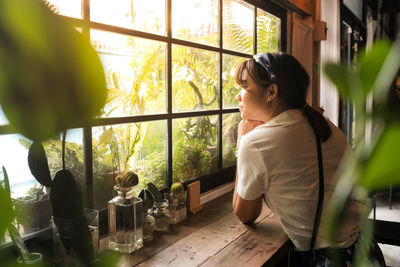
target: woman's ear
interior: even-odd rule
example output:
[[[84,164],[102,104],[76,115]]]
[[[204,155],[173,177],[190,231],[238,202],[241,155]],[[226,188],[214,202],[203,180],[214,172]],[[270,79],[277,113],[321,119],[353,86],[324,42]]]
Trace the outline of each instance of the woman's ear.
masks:
[[[278,86],[275,84],[271,84],[271,85],[267,87],[266,92],[266,98],[267,102],[269,102],[275,99],[278,95]]]

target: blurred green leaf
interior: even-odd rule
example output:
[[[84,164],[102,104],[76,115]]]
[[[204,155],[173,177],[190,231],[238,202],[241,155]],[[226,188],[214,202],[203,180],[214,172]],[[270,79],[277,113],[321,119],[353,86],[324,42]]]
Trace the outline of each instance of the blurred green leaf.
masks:
[[[2,166],[3,175],[4,179],[4,188],[6,193],[11,200],[11,192],[10,187],[8,174],[4,166]]]
[[[98,145],[108,144],[111,143],[113,135],[113,130],[110,126],[110,128],[106,129],[101,135],[99,139],[99,141]]]
[[[0,5],[0,103],[4,113],[12,126],[26,137],[35,141],[41,141],[53,136],[67,128],[74,128],[89,122],[94,116],[98,115],[106,100],[107,92],[103,68],[97,54],[90,44],[89,40],[76,30],[65,18],[56,15],[40,0],[2,0]]]
[[[369,94],[374,86],[378,76],[385,61],[389,53],[391,46],[391,42],[385,40],[375,42],[372,49],[366,53],[365,53],[360,57],[359,68],[359,74],[363,89],[364,98]]]
[[[0,182],[0,215],[1,213],[0,220],[0,237],[1,237],[6,229],[10,226],[11,222],[14,217],[14,212],[12,207],[10,189],[8,177],[6,170],[3,166],[2,168],[4,179],[4,186],[5,184],[4,188]]]
[[[385,129],[380,138],[366,165],[361,178],[361,184],[366,188],[370,190],[381,189],[386,188],[392,184],[395,185],[400,183],[400,164],[399,160],[400,150],[400,124],[392,124]]]
[[[355,90],[359,89],[354,86],[355,81],[358,79],[357,75],[346,66],[333,63],[327,63],[324,67],[324,71],[327,76],[335,85],[342,96],[351,100],[356,100],[358,95]]]
[[[111,267],[116,266],[114,267],[120,266],[119,259],[120,261],[121,256],[122,255],[111,251],[106,251],[101,253],[98,256],[98,261],[97,259],[93,265],[92,263],[92,266],[97,267]]]

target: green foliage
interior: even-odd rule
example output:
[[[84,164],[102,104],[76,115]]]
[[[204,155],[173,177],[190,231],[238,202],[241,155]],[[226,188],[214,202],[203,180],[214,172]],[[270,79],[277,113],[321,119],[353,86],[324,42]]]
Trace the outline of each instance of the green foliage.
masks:
[[[399,160],[400,142],[400,123],[394,123],[387,126],[379,138],[378,143],[376,144],[374,149],[367,161],[363,173],[361,182],[364,187],[370,190],[384,189],[391,185],[395,185],[400,183],[400,165],[398,161]]]
[[[237,126],[241,119],[240,114],[241,113],[231,113],[233,114],[228,114],[224,115],[223,120],[223,167],[231,166],[232,165],[236,164],[236,152],[237,130]]]
[[[3,179],[0,183],[0,204],[1,202],[0,209],[1,218],[0,221],[0,241],[4,240],[4,233],[5,231],[11,223],[13,219],[15,216],[11,201],[11,196],[8,176],[6,170],[3,165],[2,169],[3,175]]]
[[[201,175],[207,174],[212,171],[216,169],[216,160],[215,155],[212,155],[207,146],[203,140],[187,140],[186,142],[183,140],[179,140],[176,146],[173,157],[173,165],[174,175],[173,180],[177,182],[183,182],[192,178],[195,178]]]
[[[217,108],[218,90],[218,62],[217,53],[208,51],[180,46],[174,46],[173,49],[172,67],[173,75],[173,108],[179,110],[199,110]]]
[[[134,191],[137,195],[141,189],[146,188],[148,183],[151,182],[156,185],[156,187],[161,189],[166,187],[166,179],[167,181],[166,173],[165,150],[163,149],[159,151],[155,151],[147,156],[146,158],[138,162],[137,166],[140,166],[138,174],[140,178],[139,180],[139,184]]]
[[[239,102],[235,99],[236,95],[240,92],[241,88],[237,83],[236,85],[235,77],[236,69],[239,65],[241,63],[246,59],[242,57],[233,56],[229,55],[223,55],[223,71],[222,75],[223,81],[223,108],[230,107],[237,107]]]
[[[224,46],[230,49],[239,51],[243,53],[252,54],[253,50],[253,42],[254,38],[253,35],[249,36],[241,26],[235,23],[235,19],[239,19],[233,17],[233,8],[232,4],[233,0],[224,0],[223,3],[224,6],[223,11],[224,19],[223,23],[224,29]]]
[[[353,101],[357,116],[356,125],[356,136],[360,139],[356,140],[356,146],[353,157],[346,160],[338,174],[340,178],[332,196],[328,209],[328,216],[327,220],[330,237],[334,240],[337,234],[336,230],[343,210],[350,196],[364,202],[368,194],[376,190],[386,188],[391,185],[400,184],[400,166],[397,161],[399,152],[400,128],[399,115],[390,113],[388,95],[394,78],[400,67],[400,38],[392,44],[387,41],[377,41],[369,52],[363,53],[359,61],[355,63],[353,68],[347,69],[343,66],[329,64],[325,66],[325,73],[337,87],[340,93]],[[364,139],[365,133],[365,120],[372,120],[375,129],[370,142],[366,143]],[[366,99],[370,92],[374,94],[374,108],[366,113],[365,105]],[[367,237],[363,239],[368,243],[370,239],[367,232],[371,231],[370,226],[364,226]],[[359,264],[366,260],[360,256]],[[364,214],[364,219],[367,220],[368,214]],[[361,248],[366,243],[361,243]],[[361,251],[359,255],[365,253]]]
[[[279,18],[277,18],[264,12],[259,11],[257,15],[257,53],[270,52],[279,52],[279,46],[280,30],[278,30],[278,26],[280,26],[280,22]]]
[[[106,99],[106,86],[103,68],[97,55],[87,39],[80,34],[69,22],[60,16],[55,15],[42,1],[20,0],[7,0],[0,2],[0,34],[2,38],[0,44],[0,102],[3,111],[10,123],[18,132],[35,141],[42,141],[56,134],[61,130],[82,125],[90,121],[100,110],[104,106]]]

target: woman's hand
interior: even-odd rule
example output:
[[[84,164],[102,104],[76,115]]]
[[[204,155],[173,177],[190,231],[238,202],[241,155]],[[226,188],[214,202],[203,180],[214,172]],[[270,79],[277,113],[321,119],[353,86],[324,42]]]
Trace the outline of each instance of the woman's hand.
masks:
[[[241,120],[238,126],[237,147],[238,150],[240,142],[242,136],[253,130],[256,127],[264,123],[263,121],[253,120]]]

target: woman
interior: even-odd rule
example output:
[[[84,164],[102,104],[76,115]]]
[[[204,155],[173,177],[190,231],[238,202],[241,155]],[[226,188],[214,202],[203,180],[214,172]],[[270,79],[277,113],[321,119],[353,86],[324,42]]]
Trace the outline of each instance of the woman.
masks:
[[[239,124],[237,145],[238,149],[238,168],[233,201],[234,212],[243,223],[252,223],[260,214],[263,200],[279,220],[283,229],[295,246],[294,256],[299,266],[328,266],[330,255],[329,248],[338,248],[334,251],[341,253],[341,265],[352,261],[352,255],[357,243],[358,234],[361,228],[360,216],[361,204],[354,201],[349,202],[338,231],[337,242],[332,245],[318,230],[319,219],[316,215],[319,200],[321,200],[320,208],[325,211],[323,199],[329,199],[335,185],[334,176],[345,153],[350,150],[347,140],[341,131],[306,103],[306,93],[309,83],[308,74],[294,57],[286,53],[269,53],[256,55],[239,66],[236,75],[236,80],[243,88],[236,97],[239,104],[242,120]],[[375,242],[372,253],[379,263],[384,265],[383,256]],[[322,159],[318,159],[316,136],[320,139]],[[323,191],[319,189],[319,184],[323,184]],[[319,196],[319,190],[325,195]],[[318,173],[322,169],[322,176]],[[322,162],[321,168],[318,162]]]

